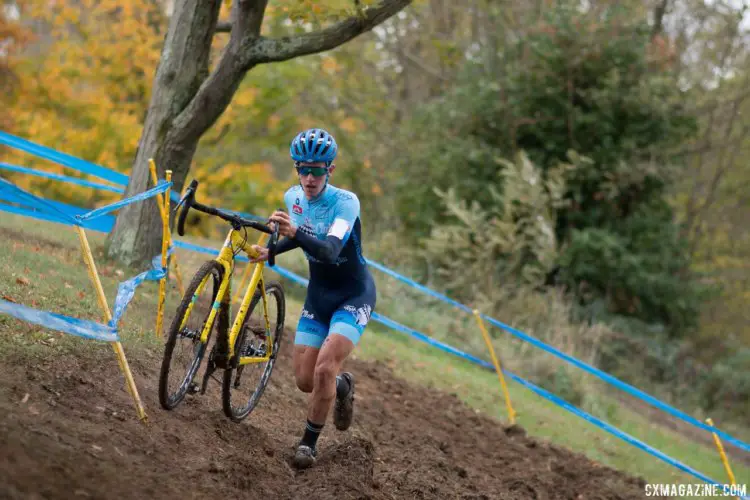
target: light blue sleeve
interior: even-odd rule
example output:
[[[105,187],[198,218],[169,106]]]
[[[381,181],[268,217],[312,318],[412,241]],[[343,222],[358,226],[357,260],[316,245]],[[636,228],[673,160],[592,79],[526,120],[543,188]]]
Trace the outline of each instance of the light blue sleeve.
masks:
[[[360,203],[357,196],[353,193],[347,192],[343,192],[338,195],[338,199],[335,207],[333,220],[327,236],[333,236],[341,240],[346,243],[354,227],[355,221],[360,215]]]

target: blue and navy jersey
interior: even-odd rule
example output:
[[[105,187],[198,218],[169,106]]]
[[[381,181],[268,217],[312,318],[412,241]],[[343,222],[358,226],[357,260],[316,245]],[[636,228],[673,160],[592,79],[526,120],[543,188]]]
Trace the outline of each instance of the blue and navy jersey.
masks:
[[[368,279],[369,274],[362,251],[361,237],[360,204],[355,193],[328,184],[320,195],[308,201],[301,186],[297,185],[289,189],[284,196],[287,211],[298,230],[323,241],[331,234],[343,241],[343,247],[335,263],[325,263],[318,260],[303,249],[310,266],[310,285],[321,285],[325,287],[339,287],[344,284],[354,282],[361,283]]]

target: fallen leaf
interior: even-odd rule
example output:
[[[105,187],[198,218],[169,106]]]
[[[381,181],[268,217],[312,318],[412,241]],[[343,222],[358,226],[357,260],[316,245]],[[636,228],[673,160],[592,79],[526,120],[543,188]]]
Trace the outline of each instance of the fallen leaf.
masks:
[[[21,403],[25,403],[29,400],[30,396],[29,392],[28,394],[27,392],[22,399],[21,402]]]
[[[65,288],[69,289],[73,288],[73,286],[66,282],[64,284]]]
[[[100,452],[98,451],[103,451],[103,448],[97,445],[92,445],[92,447],[95,451]]]
[[[30,284],[30,281],[26,278],[22,276],[16,279],[16,282],[17,284],[26,286]]]
[[[78,297],[81,299],[83,299],[85,297],[85,293],[83,291],[79,291],[78,293]]]
[[[7,295],[2,295],[2,298],[7,301],[15,303],[18,302],[11,297]]]

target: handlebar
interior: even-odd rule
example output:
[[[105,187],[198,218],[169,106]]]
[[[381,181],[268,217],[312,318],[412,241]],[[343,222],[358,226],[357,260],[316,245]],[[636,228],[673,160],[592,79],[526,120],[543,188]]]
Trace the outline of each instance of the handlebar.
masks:
[[[278,224],[273,224],[273,230],[264,224],[250,220],[236,214],[201,204],[195,200],[195,195],[198,185],[198,181],[194,179],[190,183],[176,209],[185,204],[179,215],[177,231],[180,236],[184,236],[184,225],[188,213],[191,208],[207,214],[216,216],[230,223],[235,230],[245,227],[250,227],[257,230],[271,235],[268,247],[268,262],[272,268],[275,264],[275,257],[278,240]]]

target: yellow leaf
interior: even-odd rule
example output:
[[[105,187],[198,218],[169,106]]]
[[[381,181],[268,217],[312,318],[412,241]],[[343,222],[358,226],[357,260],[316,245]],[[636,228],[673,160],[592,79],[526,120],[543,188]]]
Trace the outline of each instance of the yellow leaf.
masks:
[[[358,120],[351,118],[345,118],[340,124],[340,128],[347,132],[352,134],[358,131],[359,127]]]
[[[321,66],[322,70],[332,74],[337,72],[340,70],[340,66],[334,58],[329,56],[327,56],[322,59]]]

